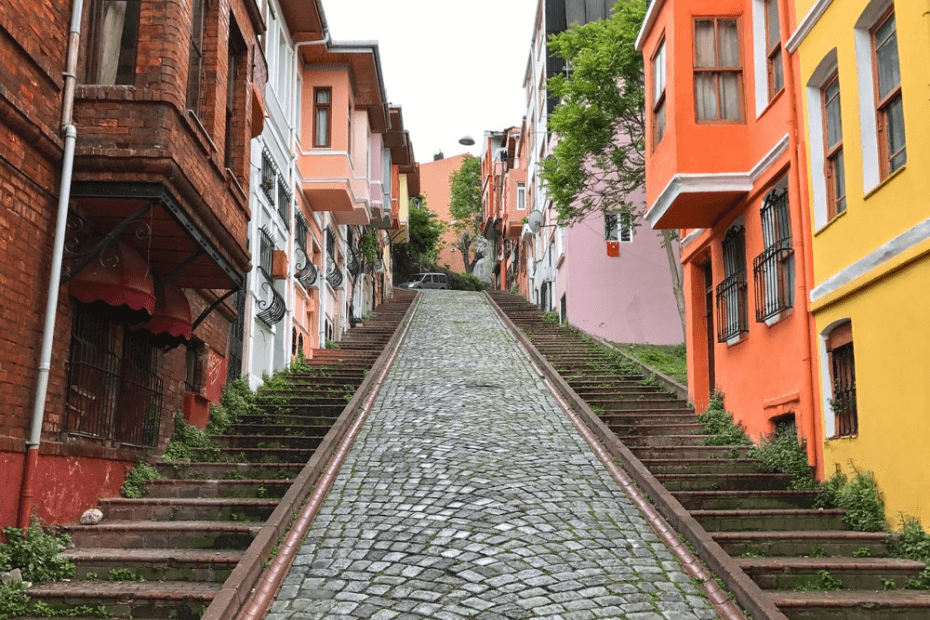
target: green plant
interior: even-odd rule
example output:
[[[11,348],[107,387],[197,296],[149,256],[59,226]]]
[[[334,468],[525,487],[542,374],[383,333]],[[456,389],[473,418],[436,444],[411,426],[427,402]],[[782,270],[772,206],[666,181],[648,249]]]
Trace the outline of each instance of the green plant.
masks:
[[[702,432],[705,436],[704,445],[733,446],[747,445],[751,443],[742,428],[734,422],[732,415],[723,406],[723,393],[715,392],[712,396],[705,411],[696,418],[699,423],[703,425]]]
[[[32,606],[31,615],[37,617],[90,617],[105,618],[110,616],[106,608],[102,605],[94,607],[87,605],[79,605],[59,608],[53,607],[42,601],[35,601]]]
[[[854,530],[867,532],[882,531],[885,527],[885,512],[884,501],[872,472],[868,471],[861,472],[857,471],[855,476],[844,485],[839,492],[837,500],[837,505],[845,510],[844,522]]]
[[[860,547],[852,552],[852,557],[857,558],[865,558],[871,556],[871,552],[869,548],[865,547]]]
[[[133,569],[119,568],[118,568],[108,570],[108,579],[111,581],[121,581],[144,582],[146,581],[144,577],[137,574]]]
[[[809,577],[798,584],[795,589],[801,591],[830,591],[843,589],[843,585],[841,581],[833,576],[826,570],[820,570],[815,577]]]
[[[220,446],[212,439],[209,433],[187,423],[179,411],[175,418],[175,429],[162,460],[169,463],[177,462],[182,459],[188,459],[192,461],[215,462],[220,460],[222,453]]]
[[[94,572],[87,572],[85,575],[85,580],[90,581],[96,581],[98,578],[98,574]]]
[[[72,578],[75,574],[75,566],[71,561],[59,555],[71,540],[67,534],[58,535],[42,528],[34,518],[27,529],[8,527],[2,530],[7,539],[6,543],[0,545],[0,570],[8,571],[19,568],[24,581],[33,582],[44,582]]]
[[[815,501],[814,506],[818,508],[831,508],[839,505],[839,494],[846,482],[846,477],[838,470],[820,486]]]
[[[558,313],[554,312],[547,312],[541,315],[541,322],[544,324],[557,324],[559,321]]]
[[[366,263],[371,264],[375,262],[378,256],[380,248],[378,242],[377,234],[376,233],[366,229],[359,239],[358,242],[359,251]]]
[[[340,345],[337,342],[329,340],[330,339],[325,339],[325,348],[328,349],[340,349]]]
[[[211,408],[210,419],[206,430],[208,434],[218,435],[228,433],[231,427],[239,421],[242,415],[254,415],[259,414],[260,410],[257,406],[255,393],[250,389],[247,381],[240,377],[229,383],[223,390],[220,405],[216,405]]]
[[[795,431],[783,430],[764,438],[759,445],[750,448],[750,457],[758,460],[761,470],[765,472],[790,474],[792,479],[789,485],[790,489],[799,490],[812,489],[816,488],[816,483],[812,475],[804,443],[799,440]]]
[[[137,463],[127,475],[121,488],[122,495],[127,498],[136,499],[144,497],[148,494],[147,482],[164,478],[155,468],[145,463]]]
[[[630,344],[621,346],[621,350],[644,364],[682,384],[687,384],[687,371],[686,348],[685,344],[670,345]]]
[[[880,577],[880,580],[885,590],[895,590],[897,586],[896,581],[890,578]]]
[[[26,591],[26,586],[23,582],[17,581],[13,581],[8,584],[0,583],[0,620],[25,616],[30,615],[30,599]]]
[[[816,558],[826,557],[826,553],[822,547],[818,546],[813,546],[809,555],[809,556]]]
[[[903,521],[903,528],[901,534],[893,540],[892,547],[893,553],[898,556],[930,564],[930,536],[923,529],[919,521],[912,517],[905,517]],[[925,568],[916,578],[907,580],[904,587],[908,589],[930,589],[930,568]]]

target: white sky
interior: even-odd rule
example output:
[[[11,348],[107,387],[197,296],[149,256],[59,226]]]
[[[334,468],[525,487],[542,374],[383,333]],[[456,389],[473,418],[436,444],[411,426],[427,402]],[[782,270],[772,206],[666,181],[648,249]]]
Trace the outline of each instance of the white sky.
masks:
[[[484,130],[499,131],[521,123],[526,108],[523,79],[529,55],[537,0],[323,0],[323,8],[333,41],[377,41],[388,101],[402,107],[405,128],[409,130],[417,162],[432,161],[434,153],[441,150],[447,158],[468,151],[478,155]],[[465,133],[476,139],[476,146],[466,147],[457,143]]]

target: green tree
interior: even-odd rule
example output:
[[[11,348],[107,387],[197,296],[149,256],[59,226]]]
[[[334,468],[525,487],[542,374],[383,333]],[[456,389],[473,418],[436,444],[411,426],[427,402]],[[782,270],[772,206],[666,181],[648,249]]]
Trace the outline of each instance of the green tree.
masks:
[[[478,251],[471,257],[471,249],[481,232],[482,214],[480,159],[466,154],[459,169],[450,175],[450,208],[451,226],[456,238],[453,244],[461,253],[466,273],[471,273],[476,263],[484,256]]]
[[[446,226],[444,222],[437,218],[435,213],[428,209],[425,199],[421,197],[411,199],[408,218],[409,250],[412,259],[421,263],[435,263],[444,245],[441,238]]]
[[[624,213],[634,226],[641,224],[643,208],[630,198],[645,186],[645,144],[643,62],[642,56],[634,47],[647,7],[647,0],[621,0],[615,4],[609,19],[572,27],[550,38],[548,45],[553,54],[564,59],[571,70],[568,75],[555,75],[546,82],[549,93],[560,101],[549,118],[548,130],[559,137],[551,157],[544,161],[541,173],[561,225],[573,225],[597,211]],[[660,236],[668,258],[674,293],[684,333],[685,329],[685,313],[682,270],[675,249],[676,231],[662,230]]]

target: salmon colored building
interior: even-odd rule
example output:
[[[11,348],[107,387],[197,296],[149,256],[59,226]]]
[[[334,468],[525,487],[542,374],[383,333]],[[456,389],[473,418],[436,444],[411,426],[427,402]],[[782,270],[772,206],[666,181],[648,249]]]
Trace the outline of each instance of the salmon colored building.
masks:
[[[439,219],[448,223],[452,219],[449,212],[450,198],[450,176],[460,168],[467,153],[450,157],[435,159],[431,162],[419,163],[421,195],[425,198],[427,208],[436,214]],[[448,265],[453,272],[462,273],[466,271],[461,253],[453,245],[456,238],[454,232],[450,229],[445,232],[440,240],[443,246],[437,259],[437,264],[441,266]]]
[[[492,252],[490,259],[491,288],[497,290],[509,290],[515,287],[520,288],[518,279],[522,259],[525,274],[525,259],[521,239],[521,232],[528,214],[526,183],[527,173],[525,166],[521,166],[520,152],[522,132],[520,127],[513,127],[501,132],[486,132],[482,149],[481,162],[483,223],[482,231]]]
[[[645,58],[647,159],[646,170],[647,221],[656,229],[679,229],[687,314],[689,394],[697,410],[702,412],[715,389],[723,393],[726,407],[754,440],[782,425],[795,425],[800,437],[806,438],[810,458],[816,463],[819,429],[812,377],[814,360],[809,315],[810,268],[806,250],[805,181],[796,87],[797,59],[785,50],[785,43],[796,24],[790,0],[657,0],[650,5],[636,45]]]

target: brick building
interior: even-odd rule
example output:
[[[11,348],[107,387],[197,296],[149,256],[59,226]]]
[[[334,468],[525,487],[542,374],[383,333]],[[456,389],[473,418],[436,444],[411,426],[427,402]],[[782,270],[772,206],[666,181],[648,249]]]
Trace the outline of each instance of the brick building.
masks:
[[[234,299],[251,264],[245,236],[249,214],[249,140],[262,128],[265,61],[255,40],[264,27],[257,0],[89,0],[67,3],[44,0],[9,0],[0,5],[0,277],[0,340],[0,525],[9,525],[31,513],[51,522],[72,520],[102,493],[114,493],[122,483],[125,467],[164,447],[172,431],[174,415],[192,395],[215,401],[228,372],[241,368]],[[49,359],[43,355],[43,307],[57,294]],[[57,277],[56,242],[63,252],[60,287],[50,286],[50,274]],[[56,226],[60,202],[67,206],[67,226]],[[47,374],[47,397],[41,384]]]

